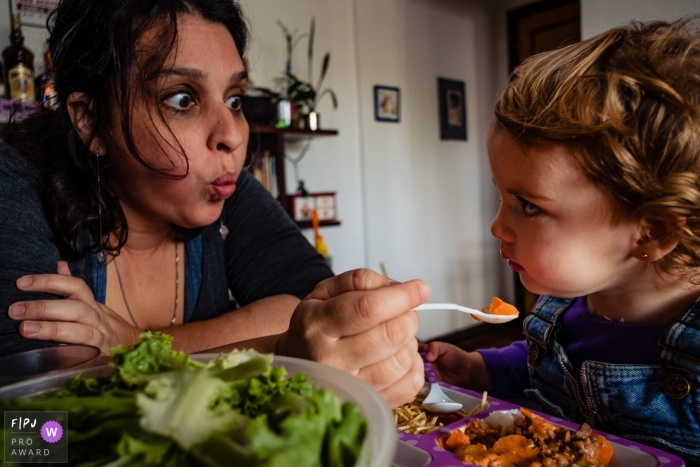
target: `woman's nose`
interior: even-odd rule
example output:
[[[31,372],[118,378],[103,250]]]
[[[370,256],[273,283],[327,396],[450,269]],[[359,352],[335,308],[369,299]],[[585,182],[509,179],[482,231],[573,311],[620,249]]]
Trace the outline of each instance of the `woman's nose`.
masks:
[[[232,110],[223,104],[217,107],[212,118],[213,122],[208,140],[208,144],[213,151],[233,152],[239,148],[246,141],[248,132],[248,124],[242,114]]]

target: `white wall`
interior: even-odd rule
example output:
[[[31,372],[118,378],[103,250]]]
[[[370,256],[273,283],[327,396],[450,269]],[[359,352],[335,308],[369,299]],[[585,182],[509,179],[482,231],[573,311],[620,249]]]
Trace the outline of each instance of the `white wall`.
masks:
[[[393,278],[404,280],[419,277],[432,284],[432,301],[453,301],[479,307],[496,291],[491,253],[498,250],[489,234],[490,213],[485,213],[486,199],[492,196],[491,180],[485,160],[484,140],[495,95],[491,55],[490,16],[484,2],[440,0],[356,0],[361,123],[366,229],[367,264],[375,269],[382,260]],[[437,81],[438,76],[466,82],[467,100],[468,141],[440,141],[439,131]],[[400,124],[374,121],[373,87],[378,84],[400,87],[403,107]],[[419,337],[429,338],[472,323],[471,318],[451,312],[424,312]]]
[[[582,38],[586,39],[614,27],[625,24],[632,20],[646,21],[651,20],[660,20],[671,21],[687,15],[700,14],[700,0],[600,0],[581,0],[582,26]]]

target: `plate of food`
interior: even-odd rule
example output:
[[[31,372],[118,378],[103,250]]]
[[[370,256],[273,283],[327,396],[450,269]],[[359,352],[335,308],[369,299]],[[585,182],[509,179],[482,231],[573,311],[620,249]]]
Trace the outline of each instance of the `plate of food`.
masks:
[[[558,457],[556,465],[623,467],[632,465],[636,467],[684,467],[683,460],[672,454],[618,437],[593,430],[586,424],[580,425],[518,406],[492,397],[442,383],[443,391],[452,399],[463,404],[463,409],[448,416],[428,412],[420,405],[425,392],[418,395],[414,401],[394,409],[394,420],[397,431],[398,443],[392,466],[401,467],[491,466],[512,467],[547,465]]]
[[[118,346],[113,349],[111,364],[83,370],[67,370],[0,388],[0,412],[51,411],[67,413],[68,464],[74,466],[244,465],[253,466],[301,465],[336,467],[384,467],[390,463],[396,446],[395,431],[390,409],[379,394],[364,382],[342,371],[307,360],[261,354],[251,350],[235,351],[228,354],[188,354],[170,349],[172,338],[162,333],[144,333],[139,343],[131,347]],[[3,451],[0,458],[7,461],[8,452]]]

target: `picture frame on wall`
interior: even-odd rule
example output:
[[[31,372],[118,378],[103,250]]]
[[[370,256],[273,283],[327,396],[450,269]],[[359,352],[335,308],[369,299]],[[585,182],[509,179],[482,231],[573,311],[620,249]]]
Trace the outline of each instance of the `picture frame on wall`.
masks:
[[[374,98],[375,120],[383,122],[391,122],[398,123],[400,120],[400,90],[398,87],[394,87],[381,85],[374,85]]]
[[[442,78],[438,78],[438,93],[440,124],[440,138],[443,140],[467,140],[466,89],[465,82],[461,81]]]

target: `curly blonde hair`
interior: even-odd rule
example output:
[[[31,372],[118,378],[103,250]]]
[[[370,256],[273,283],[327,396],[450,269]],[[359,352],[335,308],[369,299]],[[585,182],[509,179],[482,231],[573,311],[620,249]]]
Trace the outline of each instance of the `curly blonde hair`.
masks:
[[[561,143],[572,153],[577,163],[594,183],[610,194],[617,219],[630,218],[645,222],[650,236],[661,237],[672,235],[680,241],[674,250],[655,264],[661,271],[700,266],[700,37],[691,17],[671,23],[661,22],[635,23],[613,29],[585,41],[531,57],[514,71],[511,82],[496,104],[495,118],[523,148]],[[653,226],[665,225],[663,232]]]

